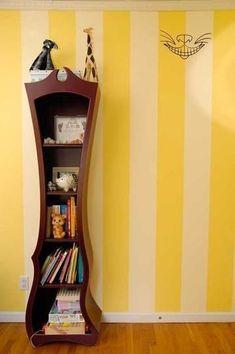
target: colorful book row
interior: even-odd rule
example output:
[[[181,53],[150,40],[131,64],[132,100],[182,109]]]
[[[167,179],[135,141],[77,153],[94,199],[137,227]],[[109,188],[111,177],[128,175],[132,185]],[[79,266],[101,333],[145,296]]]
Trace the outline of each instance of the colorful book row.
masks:
[[[40,279],[41,286],[48,282],[50,284],[54,282],[72,284],[77,283],[75,282],[82,283],[83,281],[83,263],[81,253],[79,250],[78,246],[74,243],[72,248],[64,249],[62,248],[58,248],[47,256],[43,264],[41,271],[41,281]]]

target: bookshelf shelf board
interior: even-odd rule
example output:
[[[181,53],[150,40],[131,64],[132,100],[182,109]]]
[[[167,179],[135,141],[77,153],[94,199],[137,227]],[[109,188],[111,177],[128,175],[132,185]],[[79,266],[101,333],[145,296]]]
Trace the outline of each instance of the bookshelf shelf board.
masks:
[[[82,148],[83,146],[83,144],[43,144],[43,147],[46,148]]]
[[[68,192],[62,191],[47,191],[47,195],[53,195],[57,196],[55,195],[60,196],[58,195],[64,196],[62,195],[69,196],[76,196],[77,194],[77,192],[69,191]]]
[[[71,243],[78,242],[78,238],[76,237],[72,238],[59,238],[61,239],[55,238],[45,238],[44,242],[45,240],[45,242],[54,243]]]
[[[57,335],[46,335],[43,333],[36,333],[34,334],[33,334],[31,339],[33,344],[37,347],[38,346],[40,346],[44,344],[58,342],[66,342],[79,343],[85,345],[92,345],[96,343],[96,341],[90,333],[82,334],[77,334]]]
[[[64,283],[57,283],[47,284],[47,283],[43,285],[39,285],[40,288],[65,288],[74,289],[79,287],[82,285],[79,283],[72,284]]]

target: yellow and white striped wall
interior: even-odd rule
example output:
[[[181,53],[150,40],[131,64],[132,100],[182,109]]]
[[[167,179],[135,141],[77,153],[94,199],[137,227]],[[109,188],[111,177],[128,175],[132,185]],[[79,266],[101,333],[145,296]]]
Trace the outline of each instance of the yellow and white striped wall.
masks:
[[[37,160],[30,114],[23,83],[29,81],[29,67],[40,51],[44,38],[54,39],[60,49],[53,52],[53,60],[57,69],[64,66],[83,70],[86,52],[86,36],[82,29],[88,26],[94,27],[94,53],[98,68],[101,98],[92,156],[89,186],[89,222],[94,254],[94,267],[92,275],[92,287],[95,298],[102,308],[105,321],[235,321],[235,259],[234,255],[235,225],[235,48],[233,44],[235,36],[235,9],[208,9],[197,11],[166,11],[149,8],[145,11],[137,9],[76,9],[75,4],[73,9],[0,9],[1,54],[0,117],[1,184],[0,223],[1,235],[0,280],[1,286],[0,319],[21,320],[28,294],[19,290],[18,279],[23,273],[33,278],[31,256],[35,247],[38,234],[39,212],[39,194]],[[199,53],[184,60],[170,52],[160,40],[160,29],[174,36],[180,33],[189,33],[196,38],[207,32],[211,33],[211,39]]]

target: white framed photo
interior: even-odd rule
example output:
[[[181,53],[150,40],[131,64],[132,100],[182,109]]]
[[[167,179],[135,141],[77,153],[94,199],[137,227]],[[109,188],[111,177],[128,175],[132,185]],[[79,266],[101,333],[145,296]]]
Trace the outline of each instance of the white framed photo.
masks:
[[[62,116],[56,115],[54,118],[55,142],[59,144],[82,144],[84,139],[85,130],[87,121],[87,117],[82,115],[80,116]]]

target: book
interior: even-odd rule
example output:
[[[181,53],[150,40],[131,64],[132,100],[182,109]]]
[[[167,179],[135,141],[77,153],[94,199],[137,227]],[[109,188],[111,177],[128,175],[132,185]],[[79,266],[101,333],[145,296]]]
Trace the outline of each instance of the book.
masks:
[[[48,322],[53,323],[69,323],[84,322],[84,318],[81,313],[80,311],[72,309],[65,310],[59,311],[55,301],[49,313],[48,320]]]
[[[55,252],[51,259],[51,260],[45,270],[45,271],[42,276],[40,281],[41,285],[44,285],[53,268],[57,261],[60,255],[61,251],[61,250],[59,247]]]
[[[51,210],[52,213],[56,214],[60,214],[60,205],[52,205]]]
[[[66,217],[65,222],[64,229],[66,233],[67,236],[68,230],[67,215],[67,204],[63,204],[61,205],[60,206],[60,213],[61,215],[65,215]]]
[[[52,253],[48,255],[47,256],[45,260],[41,269],[41,275],[43,275],[52,258],[53,257],[53,253]]]
[[[71,289],[64,288],[60,289],[59,289],[56,296],[56,300],[69,301],[69,302],[78,301],[80,300],[80,290],[79,288],[75,289]]]
[[[66,273],[65,278],[65,282],[68,283],[69,275],[71,271],[72,264],[74,256],[74,250],[76,246],[74,242],[71,255],[68,267]]]
[[[69,198],[67,201],[67,231],[68,237],[71,237],[71,201]]]
[[[71,301],[71,302],[69,301],[57,300],[56,304],[59,311],[69,311],[73,310],[74,311],[78,311],[80,312],[81,310],[80,305],[80,301]]]
[[[71,237],[74,238],[75,236],[75,220],[76,216],[75,213],[76,215],[75,206],[75,198],[72,196],[70,199],[70,217],[71,233]]]
[[[52,271],[48,280],[49,283],[52,283],[54,280],[62,265],[68,253],[68,251],[65,251],[59,255],[61,256],[59,257],[57,262]]]
[[[85,322],[78,322],[76,323],[49,323],[44,327],[44,331],[45,335],[59,335],[78,334],[85,334]]]
[[[77,258],[78,248],[76,245],[73,249],[70,263],[69,268],[67,273],[66,282],[70,284],[74,283],[73,282],[73,277],[74,267],[77,261],[76,260]]]
[[[79,252],[78,256],[78,260],[77,269],[78,267],[77,275],[77,279],[78,283],[82,283],[84,279],[84,269],[82,255],[80,249]]]
[[[63,288],[58,291],[56,297],[56,304],[59,311],[71,310],[80,311],[80,289],[67,289]]]
[[[75,255],[74,256],[74,261],[72,265],[71,277],[70,282],[73,284],[76,280],[77,271],[77,267],[78,251],[78,247],[76,247],[74,251]]]
[[[52,229],[51,220],[52,207],[50,206],[48,206],[47,209],[47,215],[46,230],[46,238],[50,238],[52,233]]]
[[[68,253],[62,269],[61,272],[59,279],[59,282],[62,283],[64,282],[65,276],[68,268],[72,253],[72,248],[70,248]]]

